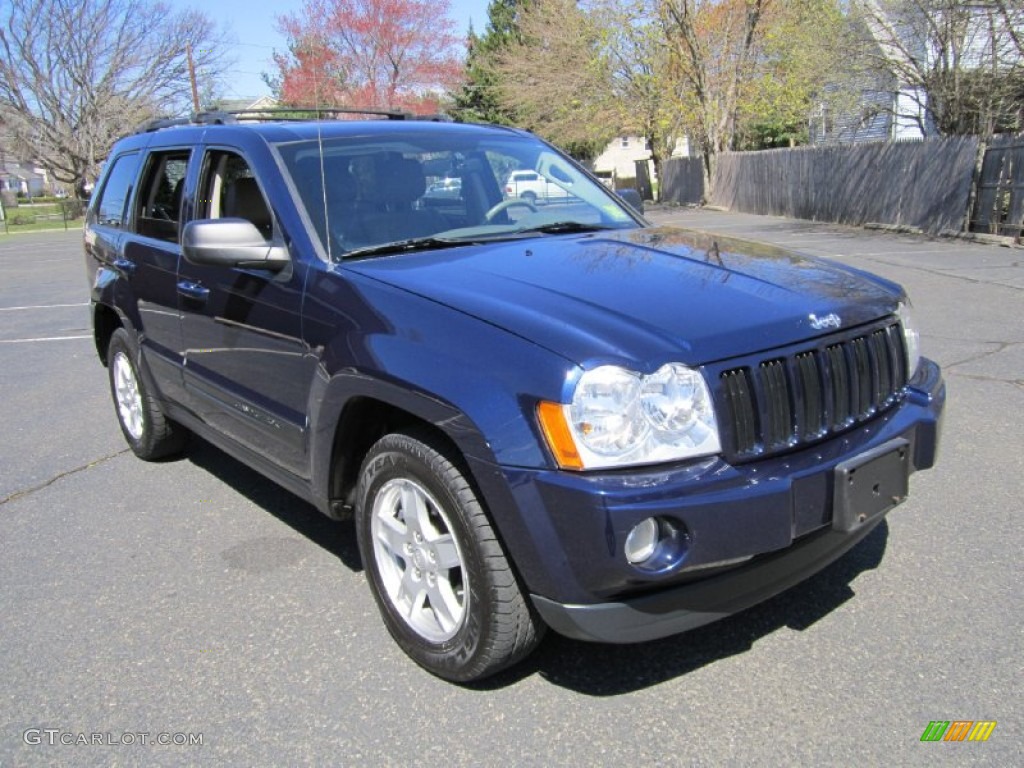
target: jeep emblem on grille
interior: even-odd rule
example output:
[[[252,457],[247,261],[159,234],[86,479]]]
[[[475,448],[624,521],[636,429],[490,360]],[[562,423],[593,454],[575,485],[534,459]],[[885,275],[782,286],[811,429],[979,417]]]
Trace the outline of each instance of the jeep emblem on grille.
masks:
[[[841,325],[841,319],[836,313],[831,313],[820,318],[814,314],[809,315],[810,324],[813,329],[818,330],[829,328],[839,329]]]

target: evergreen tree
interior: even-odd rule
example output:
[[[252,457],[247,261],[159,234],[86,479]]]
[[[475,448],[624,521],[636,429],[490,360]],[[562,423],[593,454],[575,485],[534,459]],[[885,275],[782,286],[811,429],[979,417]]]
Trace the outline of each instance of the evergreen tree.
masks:
[[[488,22],[483,35],[477,35],[471,28],[468,36],[465,72],[465,82],[460,92],[456,94],[453,115],[457,120],[464,122],[488,122],[508,125],[517,122],[514,111],[500,104],[496,90],[497,76],[495,72],[495,65],[498,55],[512,43],[522,42],[518,21],[520,12],[531,0],[492,0],[488,7]]]

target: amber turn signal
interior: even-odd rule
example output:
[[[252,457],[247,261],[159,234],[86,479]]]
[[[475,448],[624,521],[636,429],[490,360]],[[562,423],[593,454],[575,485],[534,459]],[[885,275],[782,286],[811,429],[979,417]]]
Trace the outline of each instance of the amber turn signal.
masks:
[[[539,422],[545,438],[557,462],[562,468],[579,470],[583,468],[583,463],[565,419],[564,406],[557,403],[543,401],[538,404],[537,410]]]

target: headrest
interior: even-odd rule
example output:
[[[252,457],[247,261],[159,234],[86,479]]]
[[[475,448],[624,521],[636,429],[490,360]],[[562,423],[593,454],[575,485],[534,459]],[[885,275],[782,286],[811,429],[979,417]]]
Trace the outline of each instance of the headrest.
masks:
[[[272,219],[268,208],[255,179],[251,177],[243,177],[235,180],[228,185],[225,198],[225,212],[227,216],[247,219],[266,235],[272,228]]]
[[[397,154],[375,155],[372,164],[369,168],[363,168],[360,177],[360,193],[363,200],[374,203],[395,204],[408,204],[418,199],[424,194],[426,186],[424,173],[419,162],[413,159],[408,159]]]
[[[328,206],[350,202],[355,199],[357,189],[355,179],[348,169],[346,159],[325,158],[322,167],[320,157],[312,156],[300,160],[296,163],[295,182],[308,198],[311,206],[322,200],[323,194],[322,177],[326,184]]]

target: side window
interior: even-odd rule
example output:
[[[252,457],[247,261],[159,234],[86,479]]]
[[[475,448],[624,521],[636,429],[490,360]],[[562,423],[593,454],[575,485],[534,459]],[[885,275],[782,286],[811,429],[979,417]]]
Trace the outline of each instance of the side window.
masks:
[[[130,196],[137,172],[140,156],[136,153],[121,155],[114,159],[90,218],[90,224],[120,228],[124,226],[127,209],[126,204]]]
[[[165,152],[155,152],[150,154],[140,191],[137,197],[136,228],[138,234],[177,243],[184,185],[188,167],[189,153],[186,149]]]
[[[253,223],[266,240],[270,240],[273,235],[273,218],[259,185],[247,161],[239,154],[225,150],[212,150],[206,153],[197,201],[197,217],[206,219],[229,218],[243,218]]]

